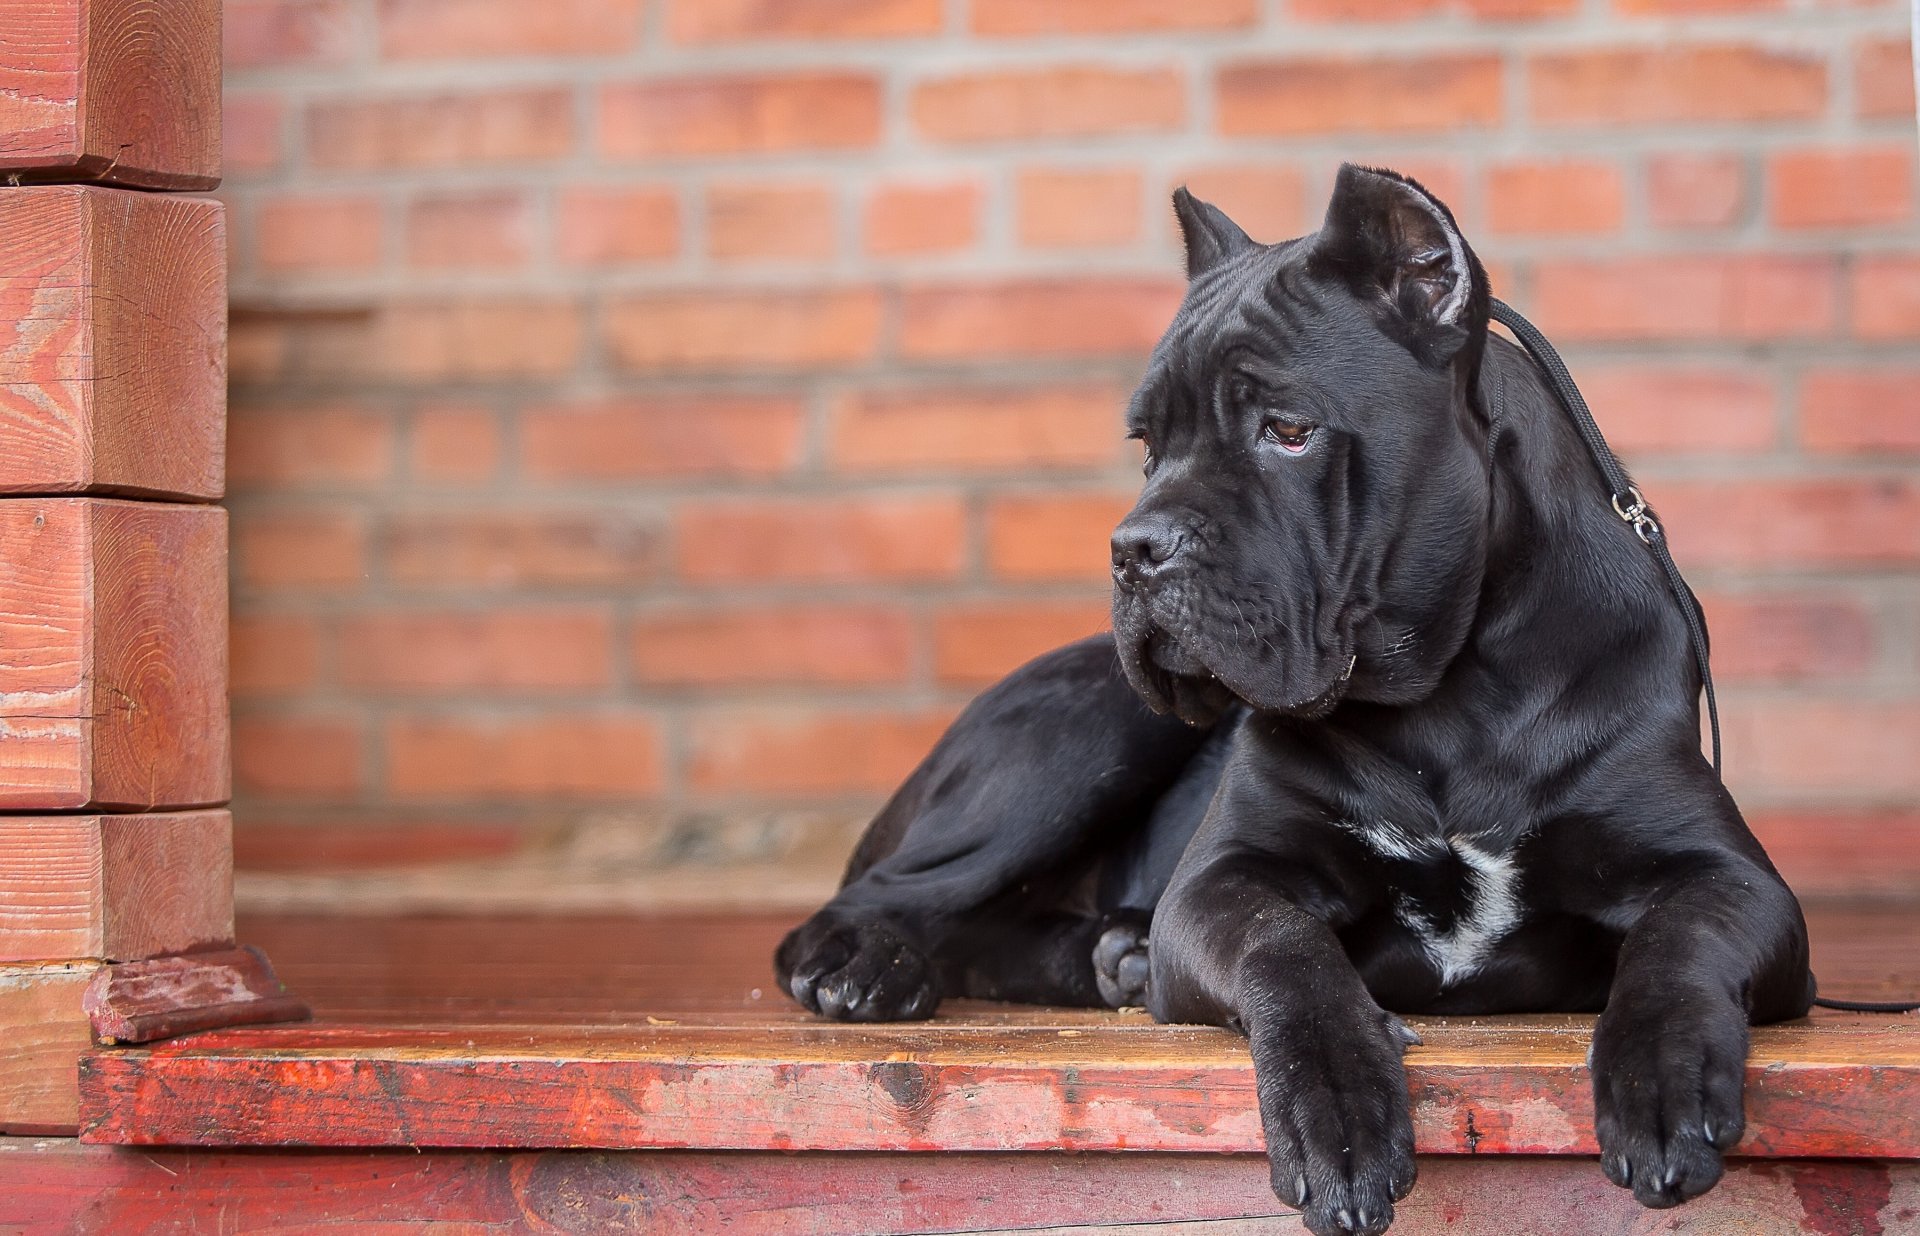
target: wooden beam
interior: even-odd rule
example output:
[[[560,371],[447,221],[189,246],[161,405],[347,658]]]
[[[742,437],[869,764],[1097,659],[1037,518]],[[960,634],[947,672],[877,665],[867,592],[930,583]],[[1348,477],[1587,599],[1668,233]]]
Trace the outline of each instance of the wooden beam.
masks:
[[[0,190],[0,494],[105,492],[199,499],[218,499],[224,488],[225,388],[225,247],[223,206],[210,199],[175,198],[115,189],[64,185]],[[0,29],[8,29],[6,9],[14,0],[0,0]]]
[[[10,172],[24,179],[91,180],[159,189],[210,189],[220,178],[221,13],[219,0],[0,0],[0,155],[0,179]]]
[[[227,720],[226,513],[219,508],[78,498],[0,500],[0,810],[179,809],[223,804],[230,795],[230,748]]]
[[[0,816],[0,962],[79,958],[124,961],[232,943],[231,816],[224,810],[132,815]]]
[[[83,1064],[83,1138],[125,1144],[532,1147],[865,1151],[996,1150],[1251,1152],[1263,1144],[1245,1040],[1217,1028],[1157,1026],[1142,1015],[979,1009],[959,1001],[951,1015],[923,1024],[848,1026],[769,1016],[650,1019],[664,1024],[538,1027],[506,1025],[317,1026],[225,1031],[139,1049],[94,1052]],[[1587,1055],[1591,1017],[1412,1020],[1426,1041],[1407,1055],[1417,1145],[1422,1153],[1595,1154]],[[1748,1128],[1739,1153],[1771,1156],[1920,1157],[1920,1027],[1853,1015],[1756,1029],[1748,1069]]]
[[[0,1133],[72,1134],[78,1125],[77,1060],[91,1045],[90,1025],[81,1004],[85,987],[102,964],[84,961],[30,966],[0,966],[0,1069]]]
[[[0,1223],[29,1232],[109,1232],[116,1236],[169,1236],[182,1231],[414,1231],[582,1232],[874,1234],[1098,1227],[1131,1236],[1189,1230],[1168,1223],[1213,1220],[1206,1233],[1254,1236],[1302,1231],[1271,1191],[1264,1156],[959,1154],[869,1155],[390,1151],[367,1153],[150,1150],[134,1153],[73,1143],[0,1139]],[[1663,1230],[1670,1220],[1648,1214],[1627,1192],[1606,1183],[1593,1159],[1423,1158],[1415,1191],[1397,1207],[1394,1232],[1414,1236],[1578,1236]],[[1733,1160],[1723,1181],[1672,1219],[1689,1231],[1758,1234],[1907,1231],[1920,1195],[1920,1163]]]

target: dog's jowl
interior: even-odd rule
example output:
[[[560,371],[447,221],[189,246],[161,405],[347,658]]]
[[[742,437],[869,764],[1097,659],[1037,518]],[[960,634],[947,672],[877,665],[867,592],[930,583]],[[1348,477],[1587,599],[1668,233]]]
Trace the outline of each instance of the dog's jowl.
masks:
[[[1213,206],[1176,195],[1188,256],[1189,290],[1125,416],[1146,458],[1140,501],[1112,536],[1113,633],[1046,654],[980,696],[898,791],[860,844],[840,893],[780,945],[777,974],[794,998],[828,1018],[926,1018],[945,994],[1048,1003],[1145,1005],[1159,1020],[1229,1025],[1249,1037],[1275,1188],[1316,1233],[1380,1233],[1415,1179],[1403,1054],[1411,1035],[1394,1014],[1602,1010],[1591,1055],[1603,1171],[1649,1206],[1673,1206],[1711,1187],[1740,1132],[1748,1023],[1802,1015],[1812,995],[1802,915],[1700,750],[1698,675],[1683,614],[1654,558],[1613,511],[1591,457],[1528,355],[1490,332],[1487,278],[1446,207],[1410,180],[1347,166],[1318,233],[1278,245],[1257,245]]]

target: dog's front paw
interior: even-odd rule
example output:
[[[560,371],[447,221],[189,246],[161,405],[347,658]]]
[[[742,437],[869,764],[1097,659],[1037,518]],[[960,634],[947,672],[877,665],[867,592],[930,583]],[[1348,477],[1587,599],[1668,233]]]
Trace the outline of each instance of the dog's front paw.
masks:
[[[827,1019],[852,1021],[886,1021],[923,1019],[933,1016],[940,999],[936,970],[927,957],[885,921],[848,921],[823,911],[789,934],[775,952],[776,972],[782,986],[803,1006]]]
[[[1743,1089],[1748,1027],[1744,1011],[1730,1001],[1703,1002],[1666,1011],[1635,1006],[1610,1007],[1598,1021],[1592,1058],[1597,1133],[1603,1171],[1614,1184],[1631,1189],[1637,1201],[1651,1208],[1670,1208],[1708,1191],[1723,1174],[1722,1153],[1738,1143],[1744,1128]]]
[[[1144,911],[1123,909],[1108,915],[1094,947],[1092,959],[1097,989],[1109,1008],[1140,1007],[1146,1005],[1150,963],[1149,940],[1150,914]]]
[[[1367,1007],[1304,1019],[1298,1026],[1273,1032],[1255,1028],[1252,1042],[1273,1187],[1280,1199],[1299,1208],[1306,1227],[1317,1236],[1379,1236],[1394,1220],[1394,1203],[1406,1197],[1415,1182],[1414,1140],[1402,1054],[1416,1038],[1404,1023],[1368,1003]]]

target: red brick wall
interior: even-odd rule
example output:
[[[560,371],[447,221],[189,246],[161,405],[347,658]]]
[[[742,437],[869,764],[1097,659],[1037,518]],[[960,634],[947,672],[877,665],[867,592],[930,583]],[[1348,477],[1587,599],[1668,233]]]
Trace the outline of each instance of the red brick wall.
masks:
[[[1271,240],[1310,228],[1341,157],[1416,173],[1452,202],[1498,281],[1570,353],[1604,424],[1638,468],[1714,618],[1734,786],[1794,866],[1882,884],[1920,878],[1920,231],[1904,3],[1735,0],[230,0],[228,128],[234,303],[235,712],[241,865],[259,870],[557,852],[613,886],[677,863],[830,872],[854,820],[910,766],[971,691],[1033,653],[1104,624],[1104,540],[1138,478],[1117,424],[1121,402],[1180,292],[1168,190],[1184,180]],[[1861,838],[1905,838],[1905,867],[1861,860]]]

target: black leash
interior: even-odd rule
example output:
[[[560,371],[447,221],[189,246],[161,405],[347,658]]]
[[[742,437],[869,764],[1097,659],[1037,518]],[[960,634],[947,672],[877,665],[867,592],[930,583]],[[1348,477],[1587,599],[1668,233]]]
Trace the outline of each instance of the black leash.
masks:
[[[1705,621],[1668,548],[1664,532],[1644,498],[1610,448],[1563,360],[1542,333],[1519,313],[1497,298],[1490,301],[1491,317],[1510,329],[1545,373],[1593,457],[1608,487],[1613,510],[1647,545],[1662,568],[1688,627],[1691,646],[1702,681],[1711,730],[1713,767],[1719,776],[1722,766],[1721,732],[1710,666]]]
[[[1712,735],[1713,766],[1718,776],[1722,767],[1721,736],[1704,619],[1668,548],[1664,532],[1644,498],[1610,448],[1562,358],[1537,328],[1503,301],[1490,300],[1491,317],[1510,329],[1544,372],[1589,449],[1607,485],[1613,510],[1647,545],[1661,567],[1688,626],[1691,645],[1702,682]],[[1842,1011],[1878,1013],[1920,1012],[1920,1001],[1854,1001],[1815,996],[1814,1005]]]

